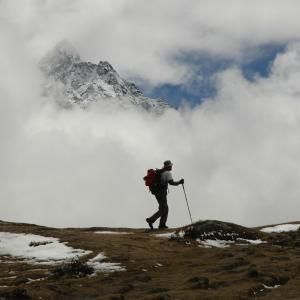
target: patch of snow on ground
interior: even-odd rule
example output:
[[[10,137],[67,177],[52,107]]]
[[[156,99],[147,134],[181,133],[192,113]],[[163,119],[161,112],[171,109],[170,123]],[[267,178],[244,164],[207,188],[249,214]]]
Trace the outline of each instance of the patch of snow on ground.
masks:
[[[185,231],[184,230],[180,230],[177,234],[178,237],[183,238],[184,238],[185,234]]]
[[[15,279],[18,277],[16,276],[11,276],[9,277],[1,277],[0,279],[3,280]]]
[[[154,234],[152,235],[158,237],[163,238],[170,238],[176,233],[174,232],[170,232],[166,233]]]
[[[59,239],[51,237],[45,237],[37,235],[31,234],[21,234],[5,232],[0,232],[0,256],[4,256],[7,255],[19,258],[24,259],[28,262],[33,263],[52,264],[61,262],[67,259],[71,259],[80,256],[86,255],[92,252],[79,249],[74,249],[65,245],[65,243],[59,242]],[[45,242],[50,242],[46,244],[42,244],[38,246],[30,246],[31,243],[43,243]]]
[[[280,285],[270,286],[266,286],[268,285],[263,284],[264,288],[269,289],[275,289],[280,287]]]
[[[229,240],[217,240],[219,239],[214,240],[208,239],[203,241],[199,239],[195,240],[201,245],[198,246],[202,247],[207,248],[217,247],[215,248],[226,248],[231,246],[229,245],[232,245],[236,243],[235,241]],[[253,244],[257,245],[259,244],[266,243],[263,241],[258,239],[256,240],[250,240],[239,238],[238,237],[237,241],[243,241],[248,243],[249,244]],[[238,243],[237,245],[239,245]]]
[[[238,238],[237,241],[244,241],[250,244],[254,244],[255,245],[259,244],[266,243],[266,242],[259,239],[255,240],[244,239],[242,238]]]
[[[89,266],[94,268],[95,272],[92,276],[97,274],[95,273],[106,272],[111,272],[122,271],[126,271],[126,269],[124,267],[120,266],[120,263],[103,262],[104,259],[106,259],[106,256],[102,253],[101,253],[96,256],[88,261],[87,263]]]
[[[203,241],[199,239],[195,240],[201,245],[198,246],[202,247],[207,248],[217,247],[215,248],[226,248],[230,246],[230,244],[231,244],[235,243],[233,241],[219,240],[205,240]]]
[[[300,224],[284,224],[275,226],[271,227],[267,227],[260,230],[263,232],[268,233],[272,233],[276,232],[279,233],[283,232],[296,231],[300,228]]]
[[[112,234],[121,235],[134,234],[131,232],[127,232],[111,231],[97,231],[93,233],[100,234]]]
[[[34,282],[36,282],[43,281],[47,279],[47,277],[43,277],[43,278],[34,279],[28,278],[28,282],[25,284],[30,284]]]

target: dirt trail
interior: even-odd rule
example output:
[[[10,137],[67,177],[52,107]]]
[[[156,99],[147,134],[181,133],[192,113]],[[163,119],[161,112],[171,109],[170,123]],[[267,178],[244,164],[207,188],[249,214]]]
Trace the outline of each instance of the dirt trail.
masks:
[[[115,231],[116,229],[104,228],[74,229],[56,229],[24,224],[1,223],[0,231],[23,233],[29,233],[58,238],[72,247],[94,252],[80,260],[85,261],[104,251],[108,261],[119,263],[127,270],[122,272],[102,273],[94,277],[79,277],[66,276],[59,278],[52,278],[51,273],[54,267],[32,265],[9,258],[1,258],[0,267],[0,299],[26,299],[26,295],[31,296],[27,299],[70,299],[74,300],[93,299],[150,299],[154,300],[175,299],[273,299],[300,299],[300,249],[298,244],[300,237],[299,233],[275,235],[269,235],[268,242],[263,244],[242,246],[236,245],[223,249],[217,248],[202,248],[194,241],[177,241],[155,236],[158,232],[149,232],[144,229],[117,229],[128,234],[98,234],[94,232],[104,230]]]

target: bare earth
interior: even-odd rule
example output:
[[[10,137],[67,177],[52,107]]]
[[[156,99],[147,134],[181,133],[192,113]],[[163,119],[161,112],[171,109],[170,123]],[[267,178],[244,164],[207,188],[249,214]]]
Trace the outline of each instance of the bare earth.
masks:
[[[90,250],[94,253],[79,259],[84,262],[101,252],[106,254],[108,261],[120,263],[127,271],[108,273],[101,273],[94,277],[87,276],[79,277],[68,275],[57,278],[52,273],[55,266],[40,265],[38,266],[15,260],[11,257],[0,257],[0,299],[47,299],[52,300],[69,299],[73,300],[116,299],[150,299],[155,300],[178,299],[209,299],[213,300],[222,299],[300,299],[300,231],[284,233],[265,234],[255,228],[259,237],[268,243],[256,245],[233,245],[227,248],[203,248],[194,240],[187,240],[179,241],[155,236],[154,234],[166,232],[173,232],[177,229],[170,229],[166,231],[149,231],[145,229],[80,228],[58,229],[26,224],[9,223],[0,221],[0,232],[27,233],[59,238],[63,242],[68,242],[68,246],[78,249]],[[93,232],[102,230],[131,232],[132,234],[97,234]]]

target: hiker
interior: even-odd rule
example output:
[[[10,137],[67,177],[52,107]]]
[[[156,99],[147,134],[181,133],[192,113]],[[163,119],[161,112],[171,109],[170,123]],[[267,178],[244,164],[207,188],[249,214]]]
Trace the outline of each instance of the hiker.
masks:
[[[172,175],[171,171],[173,165],[170,160],[166,160],[164,164],[163,168],[157,170],[160,176],[157,190],[154,191],[156,192],[152,192],[158,201],[159,207],[158,211],[150,217],[145,219],[151,229],[153,229],[153,223],[159,218],[160,218],[159,229],[165,229],[169,227],[166,224],[168,213],[167,195],[168,191],[168,184],[172,185],[177,186],[181,184],[184,184],[184,179],[182,179],[178,181],[174,181]]]

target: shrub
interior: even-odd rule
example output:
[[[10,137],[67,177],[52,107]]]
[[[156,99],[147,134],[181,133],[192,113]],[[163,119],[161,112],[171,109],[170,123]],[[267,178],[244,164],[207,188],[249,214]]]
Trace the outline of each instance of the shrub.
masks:
[[[81,277],[85,276],[90,275],[94,272],[94,268],[90,266],[88,266],[86,262],[81,262],[77,256],[76,258],[74,258],[70,261],[64,263],[53,270],[53,273],[54,277],[72,276]]]

